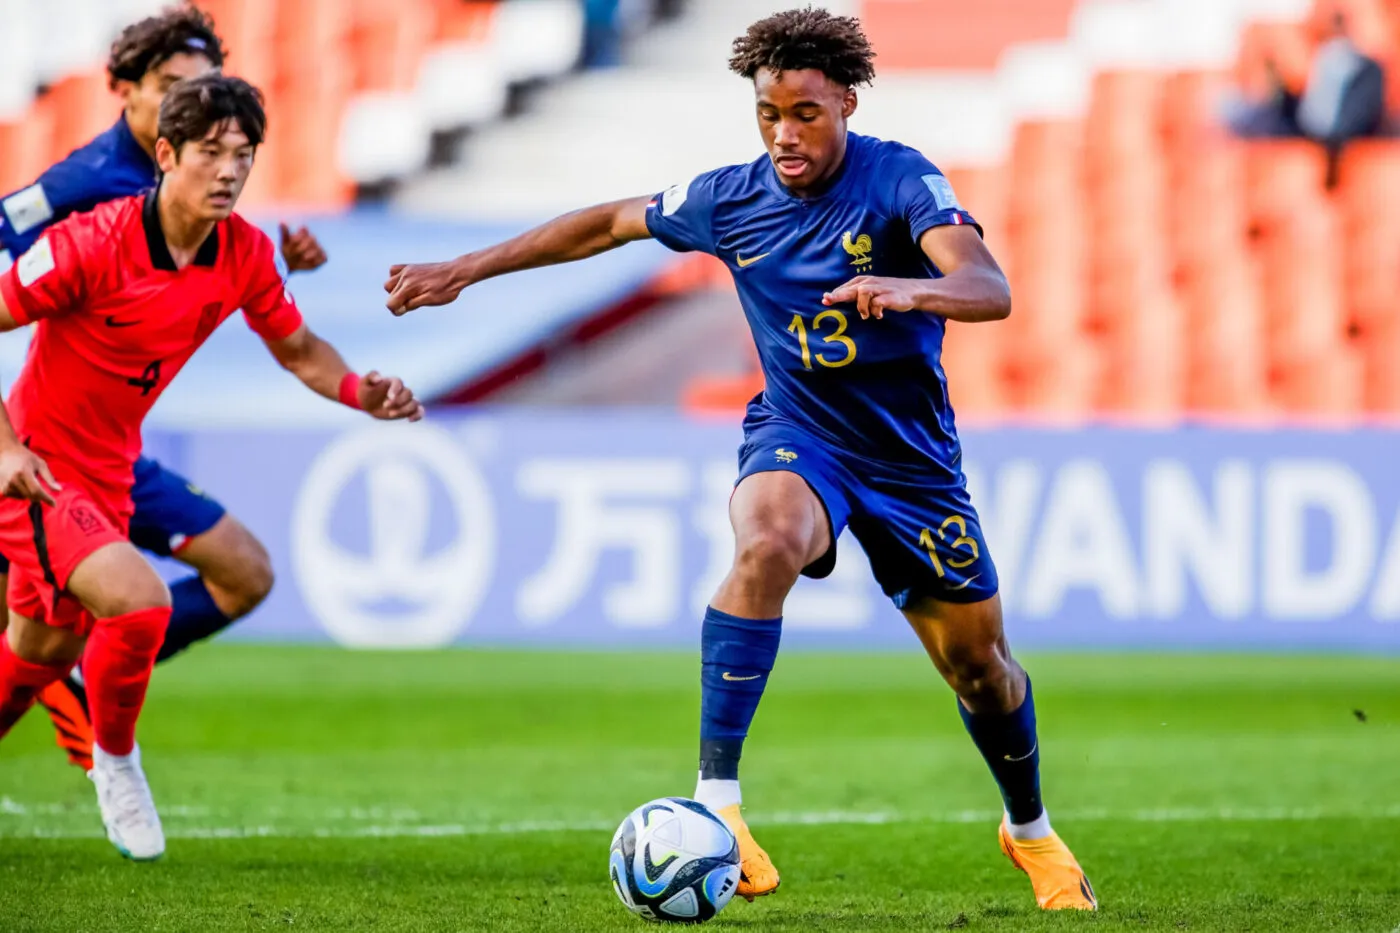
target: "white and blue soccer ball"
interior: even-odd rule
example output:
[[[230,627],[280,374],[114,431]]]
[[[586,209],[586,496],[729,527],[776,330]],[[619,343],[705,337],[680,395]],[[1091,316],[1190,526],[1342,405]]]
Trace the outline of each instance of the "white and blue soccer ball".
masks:
[[[727,825],[707,807],[691,799],[671,797],[654,800],[637,808],[623,820],[613,838],[609,858],[609,873],[615,891],[627,909],[648,920],[684,923],[702,923],[717,915],[731,900],[740,878],[740,860],[737,840]]]

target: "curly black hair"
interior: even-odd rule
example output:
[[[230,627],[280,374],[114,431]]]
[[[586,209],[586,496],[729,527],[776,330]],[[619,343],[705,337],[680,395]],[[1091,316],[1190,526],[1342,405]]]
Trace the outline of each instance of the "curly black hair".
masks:
[[[203,54],[215,67],[223,67],[226,51],[216,31],[212,17],[191,4],[181,4],[164,9],[160,15],[142,20],[125,28],[112,45],[107,66],[110,84],[114,90],[117,82],[123,80],[140,82],[146,74],[179,53]]]
[[[809,7],[775,14],[751,25],[745,34],[734,41],[730,70],[747,79],[753,79],[760,70],[766,68],[780,73],[790,70],[816,69],[841,86],[852,87],[870,83],[875,74],[873,62],[875,54],[857,19],[833,15],[824,9]]]

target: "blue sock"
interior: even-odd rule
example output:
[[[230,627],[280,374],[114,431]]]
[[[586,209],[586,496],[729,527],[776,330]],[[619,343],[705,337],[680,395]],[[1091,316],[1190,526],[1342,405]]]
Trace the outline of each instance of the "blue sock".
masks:
[[[781,618],[762,620],[742,619],[708,607],[702,629],[702,677],[700,775],[702,780],[737,780],[739,760],[743,744],[776,659],[781,635]]]
[[[226,616],[214,602],[202,579],[198,576],[192,576],[177,582],[170,587],[172,598],[172,614],[163,643],[156,658],[157,664],[182,651],[194,643],[207,638],[227,627],[233,620]]]
[[[1044,812],[1040,791],[1039,760],[1035,710],[1031,684],[1028,676],[1024,701],[1018,709],[1008,714],[973,714],[958,700],[957,705],[967,731],[987,763],[1000,789],[1011,824],[1026,824],[1038,819]]]

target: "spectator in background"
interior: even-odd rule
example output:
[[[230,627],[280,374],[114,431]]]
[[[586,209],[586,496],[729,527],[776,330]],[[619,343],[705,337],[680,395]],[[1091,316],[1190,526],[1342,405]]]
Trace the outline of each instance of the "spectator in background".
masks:
[[[1275,60],[1271,57],[1264,62],[1269,90],[1263,100],[1253,104],[1240,98],[1227,103],[1225,118],[1232,131],[1241,137],[1250,138],[1269,138],[1294,137],[1302,135],[1297,120],[1299,96],[1289,88]]]
[[[583,0],[585,15],[585,47],[583,61],[586,68],[599,68],[616,67],[622,64],[623,50],[628,40],[656,23],[677,17],[684,6],[684,0]]]
[[[600,68],[615,67],[621,64],[623,29],[619,14],[620,0],[585,0],[585,47],[583,61],[586,68]]]
[[[1379,63],[1363,54],[1349,36],[1345,17],[1339,12],[1333,19],[1331,35],[1321,45],[1313,62],[1307,86],[1297,108],[1297,123],[1303,135],[1324,145],[1328,153],[1327,187],[1332,188],[1337,184],[1341,149],[1349,140],[1377,134],[1384,116],[1385,86],[1383,70]]]
[[[1317,142],[1327,148],[1328,160],[1326,183],[1329,189],[1337,185],[1341,151],[1349,140],[1379,133],[1384,119],[1385,83],[1382,65],[1365,55],[1350,38],[1345,17],[1339,13],[1332,18],[1330,30],[1318,48],[1301,96],[1291,92],[1275,61],[1266,60],[1269,92],[1264,100],[1255,103],[1237,101],[1227,105],[1225,120],[1236,134],[1248,138],[1303,137]]]

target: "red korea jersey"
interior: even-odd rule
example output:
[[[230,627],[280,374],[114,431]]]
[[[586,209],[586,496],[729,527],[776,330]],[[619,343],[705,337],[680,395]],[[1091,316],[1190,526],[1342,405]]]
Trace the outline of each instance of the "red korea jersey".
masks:
[[[250,327],[266,340],[290,337],[303,321],[277,270],[270,238],[236,214],[216,226],[190,266],[177,270],[165,240],[154,193],[112,201],[59,222],[0,278],[0,293],[17,323],[38,322],[27,360],[6,402],[18,437],[47,461],[60,483],[77,482],[99,502],[118,513],[128,513],[133,464],[141,451],[141,425],[148,411],[191,356],[226,318],[241,308]]]

